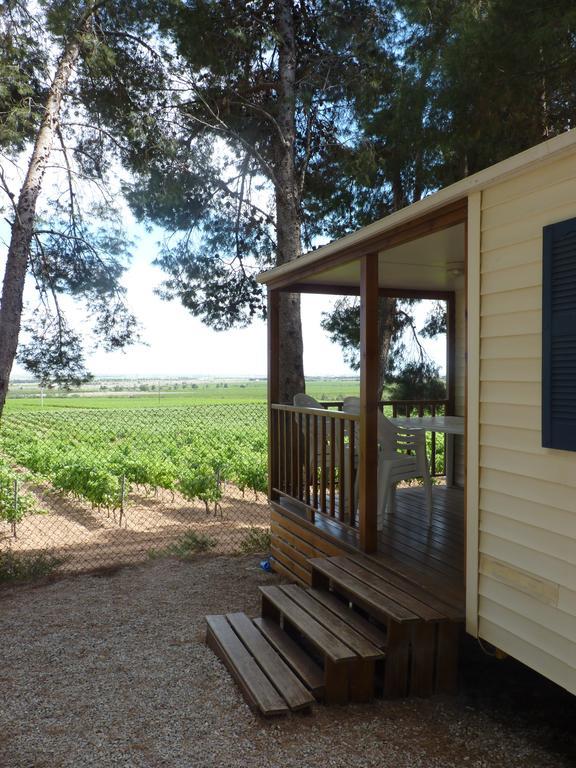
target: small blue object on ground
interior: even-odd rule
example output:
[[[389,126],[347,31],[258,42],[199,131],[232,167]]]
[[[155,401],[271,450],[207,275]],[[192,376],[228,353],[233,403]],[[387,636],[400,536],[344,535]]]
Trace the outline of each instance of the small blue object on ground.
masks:
[[[265,560],[260,561],[260,568],[264,571],[269,572],[272,570],[272,566],[270,561],[271,559],[269,558],[263,559]]]

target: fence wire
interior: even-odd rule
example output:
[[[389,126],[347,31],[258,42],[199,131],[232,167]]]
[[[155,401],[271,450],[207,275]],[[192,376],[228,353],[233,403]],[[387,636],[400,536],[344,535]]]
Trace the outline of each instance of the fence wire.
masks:
[[[267,405],[248,403],[129,409],[68,408],[42,409],[36,407],[5,413],[0,429],[0,557],[19,555],[48,557],[60,571],[73,572],[137,562],[163,554],[182,554],[211,550],[219,553],[266,549],[269,532],[269,511],[266,498],[267,470]]]

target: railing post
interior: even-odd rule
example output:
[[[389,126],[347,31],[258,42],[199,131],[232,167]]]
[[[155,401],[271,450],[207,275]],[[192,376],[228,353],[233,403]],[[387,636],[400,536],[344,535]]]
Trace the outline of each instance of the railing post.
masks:
[[[378,303],[379,292],[378,277],[378,253],[372,253],[361,256],[360,299],[360,381],[361,387],[359,451],[359,525],[360,545],[363,551],[368,553],[377,551],[377,482],[378,462],[377,427],[379,395],[378,388]]]
[[[455,299],[455,293],[452,291],[446,303],[447,323],[446,345],[447,343],[446,358],[447,362],[446,369],[447,398],[446,415],[454,415],[455,411],[456,357],[456,322]]]

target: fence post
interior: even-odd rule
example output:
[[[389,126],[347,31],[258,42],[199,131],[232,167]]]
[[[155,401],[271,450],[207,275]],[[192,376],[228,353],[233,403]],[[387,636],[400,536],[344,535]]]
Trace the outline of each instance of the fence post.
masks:
[[[121,480],[121,500],[119,518],[119,527],[122,528],[122,521],[124,513],[125,495],[125,475],[122,475]]]
[[[12,528],[12,534],[14,538],[17,538],[17,532],[16,525],[17,527],[18,504],[18,482],[17,478],[14,478],[14,511],[11,528]]]

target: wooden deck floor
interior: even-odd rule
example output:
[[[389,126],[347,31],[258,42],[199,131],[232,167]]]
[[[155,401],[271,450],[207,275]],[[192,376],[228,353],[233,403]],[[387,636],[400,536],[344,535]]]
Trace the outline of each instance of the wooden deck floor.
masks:
[[[397,510],[395,515],[388,516],[379,535],[378,552],[370,556],[392,570],[434,592],[448,594],[460,602],[464,613],[465,590],[464,571],[465,547],[464,492],[460,489],[435,486],[433,490],[433,511],[432,524],[428,526],[421,488],[407,488],[397,490]],[[359,549],[358,533],[325,516],[316,515],[314,526],[350,548]]]

